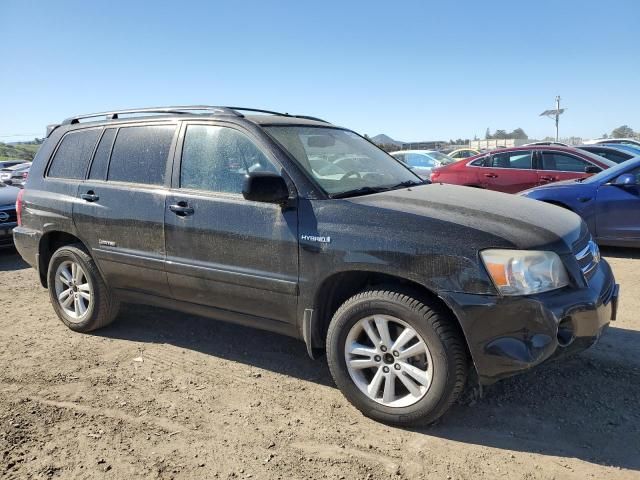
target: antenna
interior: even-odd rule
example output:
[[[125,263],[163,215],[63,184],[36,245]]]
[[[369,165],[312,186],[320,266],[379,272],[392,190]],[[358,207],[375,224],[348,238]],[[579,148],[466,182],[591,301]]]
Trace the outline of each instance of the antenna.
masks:
[[[556,96],[556,108],[551,110],[546,110],[539,115],[542,116],[546,116],[550,118],[555,119],[556,135],[555,141],[558,142],[559,140],[559,116],[566,110],[560,108],[560,96]]]

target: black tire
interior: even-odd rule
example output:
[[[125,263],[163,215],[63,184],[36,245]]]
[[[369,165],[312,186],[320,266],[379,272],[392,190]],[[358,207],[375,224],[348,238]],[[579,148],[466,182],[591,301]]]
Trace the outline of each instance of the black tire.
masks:
[[[54,309],[61,321],[70,329],[79,332],[89,332],[110,324],[116,318],[119,308],[119,302],[105,283],[95,263],[91,257],[79,243],[62,247],[55,251],[50,260],[47,275],[49,295]],[[82,266],[92,290],[92,299],[85,314],[78,320],[73,319],[63,309],[57,297],[55,285],[55,275],[58,268],[64,261],[73,261],[78,263]]]
[[[391,290],[380,289],[362,292],[348,299],[335,313],[330,323],[327,335],[327,359],[330,370],[336,384],[348,400],[366,416],[385,423],[400,425],[420,423],[432,423],[445,413],[464,389],[469,366],[465,342],[455,319],[436,304],[429,305],[406,294]],[[373,314],[393,316],[404,321],[420,335],[430,351],[433,364],[433,376],[431,384],[422,398],[412,405],[400,407],[392,407],[384,405],[372,399],[360,390],[351,377],[347,368],[345,353],[345,344],[350,330],[358,321]]]

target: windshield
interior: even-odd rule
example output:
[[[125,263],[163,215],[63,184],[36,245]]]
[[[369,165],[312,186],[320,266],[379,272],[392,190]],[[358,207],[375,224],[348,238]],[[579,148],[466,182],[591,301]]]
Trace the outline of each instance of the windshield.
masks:
[[[607,181],[612,178],[614,178],[623,173],[629,168],[629,163],[639,159],[639,157],[635,157],[634,159],[630,159],[626,161],[604,170],[592,176],[582,179],[582,183],[597,183]]]
[[[604,157],[588,151],[584,150],[580,150],[580,153],[585,156],[599,163],[607,165],[609,167],[613,167],[617,165],[617,163]]]
[[[266,126],[265,130],[281,144],[298,162],[326,193],[332,196],[342,196],[362,194],[415,184],[421,184],[422,180],[401,163],[363,138],[353,132],[336,128],[322,127],[287,126]]]

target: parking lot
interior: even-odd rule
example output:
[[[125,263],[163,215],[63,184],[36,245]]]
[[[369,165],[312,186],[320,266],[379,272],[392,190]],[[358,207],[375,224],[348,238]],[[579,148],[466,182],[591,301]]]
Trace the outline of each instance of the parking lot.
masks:
[[[640,414],[637,407],[640,396],[640,255],[637,250],[607,249],[602,252],[612,264],[622,291],[619,317],[596,347],[566,362],[552,364],[485,389],[482,399],[470,392],[435,426],[410,429],[388,427],[365,418],[355,410],[334,386],[325,363],[308,359],[303,343],[277,335],[149,307],[124,306],[116,323],[91,335],[73,333],[57,319],[33,271],[12,250],[0,252],[0,303],[2,336],[0,346],[0,472],[8,478],[124,478],[135,473],[146,478],[516,478],[529,479],[570,478],[640,478]]]

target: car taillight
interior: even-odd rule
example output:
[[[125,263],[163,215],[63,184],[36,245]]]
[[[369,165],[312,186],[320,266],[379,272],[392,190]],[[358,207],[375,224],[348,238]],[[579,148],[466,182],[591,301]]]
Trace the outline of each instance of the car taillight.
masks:
[[[18,193],[18,195],[16,201],[16,210],[17,220],[18,226],[22,226],[22,207],[23,203],[22,200],[24,193],[25,189],[21,189]]]
[[[23,178],[26,179],[27,179],[28,175],[28,172],[23,172],[22,175]]]
[[[433,182],[437,180],[438,177],[439,179],[440,173],[439,171],[432,171],[430,175],[430,180]]]

